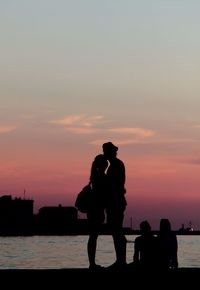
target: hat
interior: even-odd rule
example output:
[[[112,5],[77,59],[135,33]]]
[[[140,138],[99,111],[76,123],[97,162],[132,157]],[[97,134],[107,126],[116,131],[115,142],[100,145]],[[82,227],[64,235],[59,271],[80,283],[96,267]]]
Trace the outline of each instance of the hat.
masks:
[[[118,147],[116,146],[111,142],[107,142],[102,145],[104,151],[109,150],[118,151]]]

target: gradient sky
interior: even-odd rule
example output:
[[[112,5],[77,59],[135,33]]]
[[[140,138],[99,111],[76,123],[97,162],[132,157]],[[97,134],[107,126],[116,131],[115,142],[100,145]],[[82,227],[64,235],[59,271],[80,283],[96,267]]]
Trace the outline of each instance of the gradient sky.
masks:
[[[125,225],[130,225],[131,216],[134,229],[144,219],[148,219],[154,228],[158,228],[160,218],[166,217],[170,219],[175,230],[180,227],[183,222],[187,227],[190,220],[196,229],[200,229],[200,113],[200,88],[199,84],[200,68],[200,16],[200,1],[196,0],[75,0],[1,0],[0,5],[0,31],[1,39],[0,70],[0,193],[21,197],[25,188],[27,198],[33,198],[35,213],[41,207],[47,205],[73,205],[77,193],[88,181],[91,162],[96,154],[101,153],[102,142],[111,141],[119,147],[118,157],[123,160],[126,166],[126,182],[128,206],[126,212]]]

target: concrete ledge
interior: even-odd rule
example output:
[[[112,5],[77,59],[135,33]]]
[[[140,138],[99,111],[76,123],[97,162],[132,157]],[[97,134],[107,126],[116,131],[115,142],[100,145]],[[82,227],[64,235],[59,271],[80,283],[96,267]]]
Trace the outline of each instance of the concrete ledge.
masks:
[[[1,269],[0,272],[1,283],[8,286],[14,282],[16,287],[21,287],[25,286],[27,288],[28,286],[35,287],[43,286],[44,287],[53,285],[57,287],[68,289],[67,286],[74,285],[74,288],[79,285],[83,289],[90,287],[96,288],[97,286],[106,289],[105,285],[113,286],[117,287],[119,284],[128,287],[136,285],[146,285],[155,287],[158,289],[165,289],[162,287],[168,287],[173,288],[174,283],[183,286],[189,286],[199,284],[200,276],[200,268],[180,268],[173,270],[164,271],[149,269],[144,271],[136,269],[122,269],[113,271],[106,269],[99,271],[91,271],[88,269],[81,268],[75,269],[18,269]]]

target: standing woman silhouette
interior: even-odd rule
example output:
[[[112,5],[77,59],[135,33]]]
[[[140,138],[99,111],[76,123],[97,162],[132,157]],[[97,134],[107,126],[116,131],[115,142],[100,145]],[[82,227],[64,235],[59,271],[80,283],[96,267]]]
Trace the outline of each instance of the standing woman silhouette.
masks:
[[[105,219],[104,208],[105,210],[105,200],[107,184],[106,178],[107,179],[105,172],[108,165],[108,162],[103,154],[100,154],[95,157],[91,167],[90,183],[92,187],[92,196],[91,205],[87,213],[87,217],[89,222],[90,232],[87,247],[89,263],[89,269],[98,269],[102,268],[101,266],[96,264],[95,260],[96,254],[97,239],[100,231],[100,228],[103,223]]]

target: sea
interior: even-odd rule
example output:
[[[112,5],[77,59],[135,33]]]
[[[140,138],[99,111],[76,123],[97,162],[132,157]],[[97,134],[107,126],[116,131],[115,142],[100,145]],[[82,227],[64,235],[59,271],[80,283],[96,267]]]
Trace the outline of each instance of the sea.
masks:
[[[88,236],[86,235],[77,235],[73,236],[34,236],[0,237],[0,269],[56,269],[79,268],[88,268],[87,246]],[[178,257],[179,267],[200,267],[200,235],[177,235],[178,245]],[[112,237],[108,235],[99,235],[97,243],[96,262],[101,265],[106,267],[112,264],[115,260],[115,252]],[[134,245],[134,241],[137,235],[127,235],[127,263],[133,262]]]

